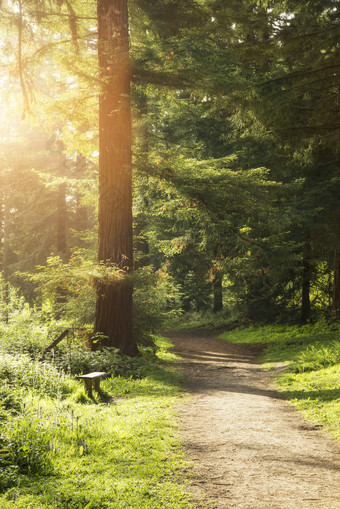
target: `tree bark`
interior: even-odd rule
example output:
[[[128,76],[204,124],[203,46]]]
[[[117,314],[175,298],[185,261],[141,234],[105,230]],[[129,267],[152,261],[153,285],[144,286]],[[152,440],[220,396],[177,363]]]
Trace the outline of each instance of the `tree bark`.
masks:
[[[131,141],[130,78],[128,16],[127,0],[97,0],[98,28],[98,59],[103,83],[99,101],[99,208],[98,261],[108,267],[117,265],[128,275],[132,272],[133,262],[132,208]],[[136,355],[138,351],[133,335],[132,286],[131,278],[125,277],[120,280],[107,278],[98,283],[95,322],[95,332],[103,334],[100,344],[119,348],[123,354]]]

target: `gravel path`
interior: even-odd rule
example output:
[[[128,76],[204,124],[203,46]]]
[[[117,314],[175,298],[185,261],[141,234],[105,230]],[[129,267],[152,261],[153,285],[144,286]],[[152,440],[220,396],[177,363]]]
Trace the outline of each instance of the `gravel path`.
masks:
[[[188,459],[193,462],[193,478],[190,490],[195,498],[205,497],[206,507],[256,509],[340,509],[340,446],[318,428],[306,422],[294,408],[282,399],[273,386],[269,375],[263,371],[255,361],[260,349],[252,345],[237,345],[215,338],[213,332],[196,330],[188,332],[171,332],[167,334],[174,343],[174,351],[183,358],[181,364],[185,377],[185,388],[191,396],[183,399],[179,409],[180,435],[185,445]]]

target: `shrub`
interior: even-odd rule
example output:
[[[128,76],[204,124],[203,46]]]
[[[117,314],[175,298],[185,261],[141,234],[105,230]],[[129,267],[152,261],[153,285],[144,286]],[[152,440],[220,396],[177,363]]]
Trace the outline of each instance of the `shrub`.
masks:
[[[24,353],[28,354],[33,358],[37,357],[46,343],[46,339],[49,332],[49,324],[43,324],[33,316],[30,310],[24,309],[22,312],[12,315],[8,324],[0,323],[0,329],[1,347],[0,351],[13,354]]]

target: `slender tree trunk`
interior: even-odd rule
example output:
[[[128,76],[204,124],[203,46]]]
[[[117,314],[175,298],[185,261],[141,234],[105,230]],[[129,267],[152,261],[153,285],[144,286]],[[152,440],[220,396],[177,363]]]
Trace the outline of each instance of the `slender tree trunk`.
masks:
[[[334,273],[333,284],[332,307],[332,314],[334,319],[339,319],[340,315],[340,251],[337,246],[334,251]],[[340,156],[340,131],[338,128],[337,132],[336,155],[336,162],[339,166]],[[337,116],[340,121],[340,85],[338,88],[338,101]]]
[[[66,184],[59,184],[57,199],[57,240],[56,238],[57,251],[60,256],[64,256],[66,251],[67,246],[66,237],[66,222],[67,218],[66,195]]]
[[[214,284],[213,289],[214,287],[214,299],[213,312],[215,313],[223,310],[223,299],[222,282],[223,278],[222,274],[218,273],[215,276]]]
[[[3,249],[2,264],[3,286],[3,292],[4,314],[4,320],[7,324],[9,320],[9,314],[8,310],[9,304],[9,245],[9,218],[10,220],[9,205],[4,197],[3,204]]]
[[[302,262],[303,267],[302,272],[302,290],[301,313],[301,322],[306,323],[311,317],[310,291],[311,270],[311,266],[310,262],[309,257],[305,255]]]
[[[57,215],[56,222],[56,246],[58,255],[64,260],[66,256],[67,244],[66,234],[67,228],[67,211],[66,196],[67,188],[66,183],[61,183],[58,187],[58,191],[56,203],[56,211]],[[56,290],[56,313],[55,318],[60,319],[63,314],[63,309],[67,299],[66,289],[59,287]],[[63,177],[65,166],[65,156],[62,152],[62,148],[61,147],[59,156],[60,162],[59,172]]]
[[[149,154],[149,142],[148,131],[146,122],[148,110],[148,96],[143,92],[138,93],[138,100],[137,113],[139,121],[139,137],[140,141],[139,152],[139,160],[136,166],[140,166],[141,172],[138,176],[138,183],[139,199],[141,205],[134,220],[134,244],[138,256],[134,263],[135,270],[136,269],[149,265],[149,244],[145,234],[148,223],[147,211],[149,206],[148,193],[148,176],[145,170],[148,166]]]
[[[76,219],[75,217],[76,230],[79,232],[83,232],[88,229],[89,224],[88,215],[88,208],[81,203],[82,197],[82,193],[77,189],[75,194],[76,208]],[[75,168],[76,175],[78,179],[82,179],[85,174],[87,166],[86,159],[82,155],[78,154],[77,156]],[[78,245],[81,247],[86,247],[86,242],[82,239],[78,239]]]
[[[336,250],[334,252],[334,271],[333,290],[332,309],[333,317],[337,320],[340,316],[340,251]]]
[[[98,260],[108,267],[115,265],[123,269],[128,276],[132,272],[133,264],[132,219],[131,132],[129,43],[128,15],[127,0],[97,0],[98,26],[98,55],[102,81],[103,82],[99,104],[99,215]],[[107,279],[98,283],[95,322],[95,332],[105,335],[100,344],[117,347],[125,354],[136,355],[138,351],[133,335],[132,286],[131,278],[127,277],[120,280]]]

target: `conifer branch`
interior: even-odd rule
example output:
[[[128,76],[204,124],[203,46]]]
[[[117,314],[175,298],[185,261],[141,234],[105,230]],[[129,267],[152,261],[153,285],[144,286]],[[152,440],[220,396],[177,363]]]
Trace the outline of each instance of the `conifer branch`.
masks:
[[[67,8],[69,15],[69,25],[72,36],[72,41],[75,49],[75,53],[78,55],[79,54],[78,37],[78,33],[77,20],[75,12],[72,6],[68,0],[64,0],[64,2]]]
[[[257,86],[263,86],[272,83],[285,81],[292,78],[297,78],[315,74],[319,72],[323,72],[327,70],[340,68],[340,64],[336,62],[336,64],[329,65],[317,68],[314,68],[298,71],[288,73],[283,76],[281,76],[274,78],[269,79],[263,82],[256,85]],[[329,80],[329,76],[328,75],[325,79]]]
[[[59,45],[68,44],[73,42],[73,38],[69,39],[64,39],[59,41],[51,42],[43,46],[37,50],[33,53],[32,57],[34,57],[47,50],[54,47]],[[76,40],[82,40],[87,38],[89,37],[96,36],[99,34],[96,32],[90,32],[82,36],[78,36]]]

